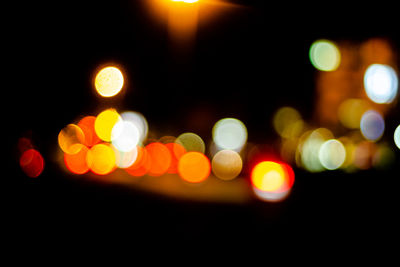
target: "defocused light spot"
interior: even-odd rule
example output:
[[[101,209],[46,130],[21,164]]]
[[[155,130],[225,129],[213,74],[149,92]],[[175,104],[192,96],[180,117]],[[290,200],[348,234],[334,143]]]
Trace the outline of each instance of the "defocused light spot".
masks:
[[[94,128],[95,126],[95,131],[98,137],[104,141],[110,142],[111,141],[117,137],[121,132],[113,131],[113,129],[116,123],[122,120],[120,116],[116,110],[114,109],[107,109],[99,114],[96,118]],[[118,129],[122,130],[121,128]]]
[[[201,153],[205,153],[205,144],[201,137],[196,134],[192,133],[184,133],[177,137],[177,138],[175,142],[180,145],[184,147],[187,152],[192,151],[196,151]]]
[[[281,201],[287,197],[289,195],[290,191],[291,190],[285,191],[273,192],[260,190],[253,186],[253,191],[257,197],[261,200],[269,202],[277,202]]]
[[[335,139],[331,139],[329,140],[324,142],[321,146],[319,152],[319,159],[321,163],[326,169],[330,170],[334,170],[339,168],[344,163],[346,156],[346,151],[344,145],[339,141]]]
[[[243,166],[242,160],[240,156],[237,152],[230,150],[222,150],[215,154],[212,160],[212,170],[215,175],[219,178],[223,180],[231,180],[238,176],[242,169],[242,164]]]
[[[190,3],[194,3],[200,1],[198,0],[171,0],[174,2],[179,2]]]
[[[127,121],[132,123],[135,125],[139,132],[139,142],[143,142],[146,140],[148,133],[148,123],[146,119],[141,113],[132,111],[126,111],[122,113],[121,112],[121,116],[124,121]]]
[[[79,121],[78,126],[80,127],[84,134],[85,138],[83,144],[89,147],[90,147],[100,142],[100,138],[97,135],[95,131],[95,123],[96,117],[94,116],[86,116]]]
[[[18,139],[18,146],[17,144],[19,152],[22,153],[29,149],[32,149],[33,147],[33,145],[31,139],[24,137],[22,137]]]
[[[275,162],[269,161],[265,161],[256,165],[252,171],[251,176],[251,180],[254,186],[260,190],[265,191],[276,191],[280,189],[284,185],[285,181],[285,174],[284,170],[280,164]]]
[[[178,171],[181,178],[186,181],[193,183],[198,183],[203,181],[209,177],[211,169],[211,165],[209,159],[203,154],[199,152],[192,152],[185,153],[180,159],[178,165]]]
[[[138,150],[136,146],[131,150],[126,152],[121,151],[116,148],[113,145],[112,147],[114,150],[116,158],[116,165],[120,168],[127,168],[131,166],[136,161],[138,154]]]
[[[186,149],[181,145],[177,143],[167,143],[165,146],[168,148],[171,154],[171,163],[169,168],[167,171],[167,173],[178,173],[178,167],[179,159],[186,153]]]
[[[104,68],[99,71],[95,78],[95,86],[96,90],[101,96],[106,97],[110,97],[114,96],[120,92],[123,86],[124,82],[124,78],[121,71],[118,68],[110,66]]]
[[[393,68],[387,65],[379,64],[373,64],[368,67],[365,73],[364,78],[364,84],[365,90],[369,98],[376,103],[391,103],[397,95],[398,85],[398,78],[396,73]]]
[[[26,175],[32,178],[35,178],[39,176],[42,172],[44,168],[44,160],[40,152],[34,149],[28,149],[22,153],[19,163],[21,168]]]
[[[135,124],[132,123],[132,122],[120,120],[114,126],[112,130],[112,136],[116,136],[117,137],[112,140],[112,143],[119,151],[124,152],[128,152],[134,149],[135,149],[139,142],[140,134],[138,129]]]
[[[379,145],[373,156],[372,161],[373,166],[378,169],[382,169],[383,170],[388,169],[395,163],[395,159],[396,157],[394,152],[393,149],[386,144],[382,144],[380,145]]]
[[[323,71],[333,71],[337,69],[340,64],[341,58],[340,52],[337,46],[333,42],[326,40],[317,40],[311,45],[309,53],[310,60],[313,66],[317,69]]]
[[[88,151],[89,150],[85,145],[81,144],[76,144],[73,146],[82,146],[78,149],[75,149],[79,151],[78,153],[72,154],[64,153],[64,162],[68,170],[76,174],[82,174],[86,173],[89,169],[88,165],[86,160]]]
[[[301,132],[304,124],[300,114],[296,109],[289,107],[281,107],[275,114],[273,118],[273,125],[275,130],[281,137],[288,138],[294,138],[298,136]]]
[[[169,168],[170,168],[171,160],[171,154],[169,150],[164,144],[157,142],[150,144],[146,146],[146,150],[147,150],[149,157],[150,162],[151,161],[150,168],[147,173],[151,176],[160,176],[166,173]]]
[[[76,144],[81,144],[84,142],[85,138],[84,134],[81,128],[78,126],[74,124],[69,124],[59,132],[58,138],[58,142],[59,146],[63,152],[70,154],[73,154],[78,153],[81,146],[73,146]]]
[[[226,118],[218,121],[214,126],[212,131],[213,139],[216,145],[222,149],[235,150],[240,150],[245,144],[247,140],[247,131],[246,127],[240,120],[233,118]]]
[[[360,129],[363,136],[368,140],[372,141],[376,141],[380,139],[384,132],[385,127],[385,123],[383,118],[381,114],[373,110],[367,110],[362,116],[360,124]]]
[[[105,144],[97,144],[90,149],[87,154],[86,160],[89,168],[93,173],[101,175],[105,175],[112,172],[116,166],[116,159],[114,151],[109,145]]]
[[[353,156],[353,163],[355,167],[365,170],[370,168],[372,164],[371,158],[375,149],[375,143],[373,143],[369,141],[363,141],[356,145]]]
[[[151,166],[151,161],[148,153],[146,148],[141,146],[137,146],[137,151],[138,151],[136,160],[135,161],[132,165],[125,169],[130,175],[137,177],[145,175],[149,170]]]
[[[364,100],[360,99],[348,99],[341,103],[339,107],[338,112],[339,121],[346,127],[352,129],[356,129],[360,127],[360,122],[361,118],[365,111],[367,111],[369,107],[368,103]]]
[[[400,126],[399,124],[395,130],[394,135],[394,141],[397,147],[400,149]]]

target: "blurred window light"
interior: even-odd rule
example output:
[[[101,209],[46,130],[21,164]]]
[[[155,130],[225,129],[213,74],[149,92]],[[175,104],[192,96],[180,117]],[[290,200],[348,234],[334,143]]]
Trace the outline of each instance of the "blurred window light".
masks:
[[[28,177],[35,178],[37,177],[43,172],[44,168],[44,160],[41,154],[38,150],[32,148],[23,152],[20,158],[19,162],[20,166],[23,171]]]
[[[237,177],[240,173],[242,169],[243,164],[242,159],[238,153],[234,151],[230,150],[221,150],[215,154],[212,160],[212,170],[215,175],[219,178],[223,180],[231,180]]]
[[[76,144],[73,146],[80,146],[80,148],[75,150],[79,151],[78,153],[72,154],[64,153],[64,162],[66,166],[69,171],[75,174],[83,174],[87,172],[88,172],[89,168],[86,159],[89,148],[82,144]]]
[[[245,125],[240,120],[233,118],[225,118],[218,121],[214,126],[212,132],[213,140],[217,146],[221,149],[233,150],[237,151],[241,149],[246,143],[247,139],[247,129]]]
[[[58,135],[58,142],[59,146],[64,153],[73,154],[78,153],[82,146],[73,146],[76,144],[82,144],[85,140],[84,132],[82,130],[78,125],[74,124],[69,124],[61,130]]]
[[[367,110],[362,116],[360,123],[360,129],[362,134],[367,140],[371,141],[375,141],[379,140],[382,136],[384,132],[385,127],[385,123],[383,118],[381,114],[376,111],[372,110]]]
[[[113,146],[122,152],[128,152],[135,149],[139,142],[140,134],[138,129],[135,124],[132,123],[132,122],[120,120],[114,126],[112,130],[112,136],[117,136],[112,141]]]
[[[112,66],[108,66],[100,70],[97,74],[95,78],[95,88],[98,94],[99,94],[103,97],[111,97],[117,95],[121,90],[123,86],[124,82],[124,78],[122,72],[117,68]]]
[[[346,158],[346,151],[344,145],[339,141],[335,139],[332,139],[325,141],[321,146],[319,150],[319,159],[321,163],[326,169],[330,170],[334,170],[340,168],[344,162]]]
[[[116,138],[121,132],[123,128],[118,128],[119,131],[113,130],[114,127],[116,123],[120,122],[122,119],[118,113],[115,109],[107,109],[99,114],[96,118],[94,128],[95,126],[95,131],[98,137],[104,141],[109,142]]]
[[[394,132],[394,141],[396,146],[400,149],[400,125],[398,125]]]
[[[309,52],[309,57],[312,64],[316,69],[323,71],[334,71],[339,67],[341,59],[340,51],[338,47],[332,42],[328,40],[316,40],[311,46]]]
[[[94,173],[100,175],[105,175],[111,173],[115,169],[116,165],[116,159],[114,151],[108,144],[98,144],[89,149],[86,159],[87,160],[87,164],[90,170]]]
[[[365,111],[367,111],[369,107],[369,105],[366,100],[360,99],[347,99],[341,103],[338,109],[338,113],[339,121],[346,127],[350,129],[357,129],[361,126],[360,125],[361,118]]]
[[[379,64],[371,64],[367,69],[364,76],[364,84],[365,90],[368,96],[373,102],[381,104],[384,103],[391,103],[397,95],[398,87],[398,78],[396,73],[393,68],[387,65]]]
[[[197,152],[192,151],[188,152],[181,157],[178,164],[178,172],[181,178],[185,181],[192,183],[198,183],[202,182],[208,178],[210,174],[211,170],[211,165],[209,160],[203,153]]]
[[[176,143],[184,147],[184,148],[187,152],[192,151],[196,151],[201,153],[205,153],[205,144],[201,137],[196,134],[188,132],[189,133],[184,133],[177,137],[176,141],[175,139],[175,143]]]

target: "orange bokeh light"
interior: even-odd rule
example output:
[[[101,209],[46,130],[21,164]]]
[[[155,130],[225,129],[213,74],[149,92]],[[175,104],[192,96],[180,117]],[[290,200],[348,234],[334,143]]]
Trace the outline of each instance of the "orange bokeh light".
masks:
[[[151,166],[151,162],[146,148],[139,146],[137,146],[137,157],[135,161],[132,165],[124,169],[131,175],[137,177],[145,175],[149,170]]]
[[[58,142],[59,146],[63,152],[70,154],[74,154],[79,152],[79,150],[75,150],[80,148],[80,146],[73,146],[76,144],[81,144],[85,141],[85,136],[82,130],[78,125],[74,124],[69,124],[59,132],[58,138]]]
[[[178,172],[181,178],[186,181],[193,183],[198,183],[203,181],[209,177],[211,169],[211,164],[208,158],[203,154],[199,152],[188,152],[181,157],[178,164]]]
[[[96,117],[94,116],[86,116],[79,121],[78,126],[80,127],[84,134],[84,139],[83,144],[89,147],[91,147],[100,142],[100,138],[97,135],[95,131],[95,126],[94,128]]]
[[[105,175],[111,173],[116,167],[116,157],[114,151],[108,144],[101,143],[94,146],[88,151],[86,159],[88,167],[93,173],[101,175]]]
[[[29,149],[25,151],[21,154],[20,161],[20,166],[26,175],[32,178],[35,178],[39,176],[42,172],[44,168],[44,160],[40,152],[34,149]]]
[[[86,173],[89,169],[86,159],[87,158],[87,154],[89,150],[85,145],[79,144],[75,144],[75,146],[80,146],[82,147],[76,149],[80,152],[73,154],[64,153],[64,162],[68,170],[76,174],[82,174]]]
[[[166,173],[167,171],[170,167],[171,163],[171,154],[168,148],[163,144],[158,142],[154,142],[146,146],[146,150],[147,150],[149,157],[150,162],[151,160],[150,168],[148,172],[149,176],[160,176]]]
[[[186,153],[186,149],[181,145],[177,143],[167,143],[165,146],[168,148],[171,154],[171,163],[169,168],[167,171],[167,173],[173,174],[178,173],[178,167],[179,159]]]
[[[266,192],[272,192],[276,193],[288,191],[293,185],[294,181],[294,173],[292,169],[288,164],[271,161],[262,161],[256,165],[253,169],[251,173],[251,181],[254,187],[259,190]]]

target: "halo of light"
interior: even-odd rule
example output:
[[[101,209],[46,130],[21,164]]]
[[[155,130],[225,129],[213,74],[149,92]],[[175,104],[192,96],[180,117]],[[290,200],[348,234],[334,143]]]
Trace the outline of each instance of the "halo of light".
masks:
[[[309,57],[312,64],[316,69],[323,71],[334,71],[339,67],[341,59],[340,51],[338,47],[332,42],[328,40],[316,40],[311,46],[309,52]]]
[[[398,125],[395,130],[394,133],[394,141],[396,146],[400,149],[400,125]]]
[[[40,152],[32,148],[31,149],[25,150],[22,154],[19,161],[20,166],[24,173],[28,176],[32,178],[36,178],[37,177],[41,174],[44,169],[44,160]]]
[[[362,134],[366,139],[371,141],[375,141],[379,140],[382,136],[384,132],[385,127],[385,123],[383,118],[381,114],[373,110],[367,110],[362,116],[360,123],[360,129]]]
[[[366,100],[360,99],[347,99],[341,103],[338,109],[338,117],[340,122],[346,127],[350,129],[358,129],[360,126],[360,121],[362,116],[364,112],[368,110],[369,106]]]
[[[81,146],[74,146],[74,144],[80,144],[84,142],[85,138],[84,134],[80,127],[75,124],[69,124],[61,130],[58,135],[58,142],[59,146],[64,153],[73,154],[78,153]]]
[[[237,177],[240,173],[242,169],[243,164],[242,159],[238,153],[234,151],[230,150],[221,150],[215,154],[212,160],[212,170],[215,175],[219,178],[223,180],[231,180]]]
[[[192,151],[184,154],[180,159],[178,165],[178,172],[181,178],[186,181],[192,183],[199,183],[205,180],[209,177],[211,170],[211,165],[209,159],[203,154],[199,152]]]
[[[66,166],[69,171],[75,174],[83,174],[87,172],[88,172],[89,168],[86,161],[87,154],[89,150],[85,145],[81,144],[76,144],[73,146],[82,146],[77,150],[80,152],[73,154],[64,153],[64,162]]]
[[[393,68],[387,65],[379,64],[371,64],[367,69],[364,75],[364,85],[367,95],[373,102],[381,104],[384,103],[391,103],[397,95],[398,87],[398,78],[396,73]]]
[[[212,130],[213,141],[214,141],[216,145],[222,149],[233,150],[240,150],[245,144],[247,140],[247,129],[245,125],[239,120],[234,118],[225,118],[218,121],[214,126]]]
[[[335,139],[331,139],[326,141],[320,147],[318,156],[320,161],[323,166],[324,167],[329,170],[334,170],[340,168],[344,162],[346,158],[346,151],[344,145],[339,141]]]
[[[96,117],[96,118],[94,126],[95,130],[96,133],[99,138],[104,141],[109,142],[116,138],[121,133],[122,129],[120,126],[118,133],[117,131],[112,132],[115,125],[116,124],[123,119],[121,117],[115,109],[108,109],[103,111]]]
[[[106,144],[101,143],[94,146],[88,151],[86,159],[89,169],[94,173],[100,175],[105,175],[111,173],[115,169],[116,165],[116,157],[114,151],[110,146]]]
[[[148,144],[146,147],[150,160],[151,161],[150,168],[148,171],[148,175],[153,176],[160,176],[166,173],[169,168],[170,168],[171,162],[171,154],[168,148],[163,144],[158,142],[153,142],[155,143]]]
[[[286,177],[285,171],[283,167],[278,163],[270,161],[264,161],[257,164],[253,169],[251,173],[251,180],[253,185],[258,189],[262,191],[266,191],[271,192],[277,191],[284,186]]]
[[[103,97],[111,97],[117,95],[121,90],[123,86],[124,82],[124,78],[122,72],[117,68],[112,66],[108,66],[100,70],[97,74],[95,78],[95,82],[94,82],[97,93]]]
[[[89,147],[90,147],[100,142],[100,139],[97,135],[95,131],[95,123],[96,117],[94,116],[86,116],[80,120],[77,125],[80,127],[84,134],[85,139],[84,140],[83,144]]]
[[[128,121],[132,123],[136,126],[139,131],[140,136],[139,137],[139,142],[143,142],[146,140],[148,133],[148,123],[145,117],[141,113],[133,111],[126,111],[122,113],[121,112],[121,117],[124,121]]]
[[[139,142],[140,134],[138,129],[135,124],[129,121],[119,120],[114,126],[112,130],[112,136],[116,136],[117,137],[112,140],[112,143],[119,151],[124,152],[128,152],[134,149],[135,149]]]
[[[141,146],[137,146],[137,150],[138,152],[137,157],[135,161],[132,165],[125,169],[127,173],[133,176],[138,177],[145,175],[149,170],[151,166],[151,161],[148,153],[146,148]]]
[[[179,159],[186,153],[186,149],[181,145],[177,143],[168,143],[164,145],[169,149],[169,150],[171,154],[171,163],[169,168],[167,171],[167,173],[174,174],[174,173],[178,173],[178,167]]]
[[[205,144],[201,137],[196,134],[188,132],[182,134],[178,136],[174,143],[176,143],[184,147],[184,148],[187,152],[192,151],[196,151],[201,153],[205,153]]]

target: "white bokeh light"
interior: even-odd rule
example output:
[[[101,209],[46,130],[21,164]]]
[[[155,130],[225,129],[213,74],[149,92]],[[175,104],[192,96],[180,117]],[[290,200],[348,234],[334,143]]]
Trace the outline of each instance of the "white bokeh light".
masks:
[[[365,90],[368,96],[373,102],[381,104],[384,103],[391,103],[397,95],[398,87],[398,78],[396,73],[393,68],[387,65],[379,64],[371,64],[367,69],[364,76],[364,84]]]
[[[213,140],[218,147],[222,149],[236,150],[240,150],[245,144],[247,140],[247,131],[246,127],[240,120],[233,118],[226,118],[218,121],[214,126],[212,132],[213,136]]]

